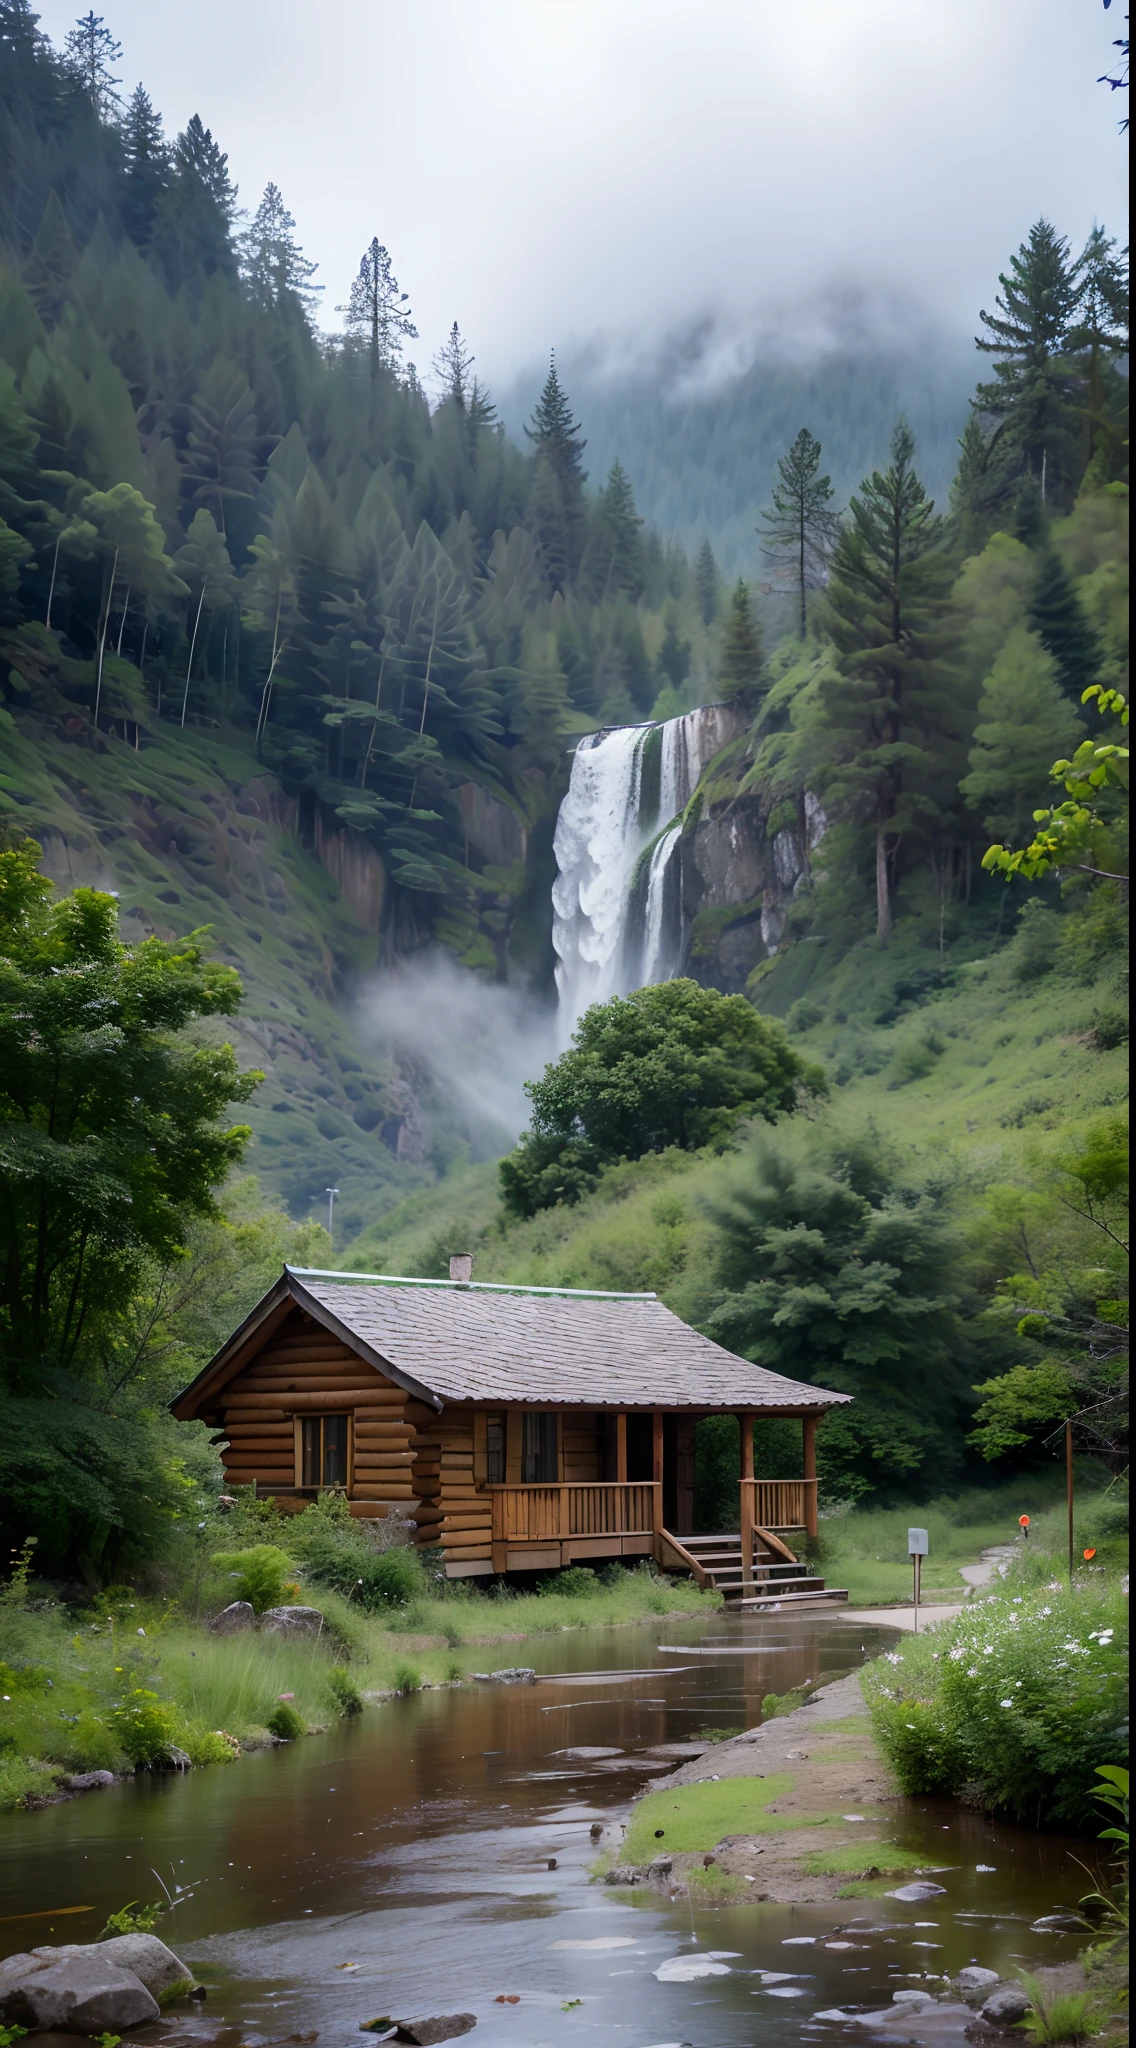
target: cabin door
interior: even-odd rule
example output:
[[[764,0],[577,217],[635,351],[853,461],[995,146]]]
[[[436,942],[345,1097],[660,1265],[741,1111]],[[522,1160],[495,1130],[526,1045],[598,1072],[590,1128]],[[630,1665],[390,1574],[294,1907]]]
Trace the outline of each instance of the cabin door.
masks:
[[[663,1525],[674,1535],[679,1536],[694,1533],[694,1473],[695,1423],[693,1417],[665,1415],[663,1420]]]

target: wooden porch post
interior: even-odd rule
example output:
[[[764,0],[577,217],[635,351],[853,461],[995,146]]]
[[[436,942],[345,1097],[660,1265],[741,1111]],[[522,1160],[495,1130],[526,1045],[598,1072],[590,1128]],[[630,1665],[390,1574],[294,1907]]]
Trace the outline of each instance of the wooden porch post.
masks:
[[[627,1485],[627,1413],[619,1412],[616,1417],[616,1446],[617,1482],[621,1485]]]
[[[657,1408],[652,1414],[652,1475],[653,1479],[652,1514],[653,1547],[656,1563],[662,1563],[663,1494],[664,1450],[663,1416]]]
[[[806,1483],[805,1496],[806,1535],[814,1540],[818,1537],[819,1525],[816,1480],[816,1433],[820,1417],[813,1415],[803,1417],[803,1470]]]
[[[753,1487],[745,1483],[754,1478],[753,1431],[753,1417],[749,1412],[738,1414],[740,1437],[740,1529],[742,1580],[744,1590],[751,1587],[753,1578],[753,1527],[754,1493]]]

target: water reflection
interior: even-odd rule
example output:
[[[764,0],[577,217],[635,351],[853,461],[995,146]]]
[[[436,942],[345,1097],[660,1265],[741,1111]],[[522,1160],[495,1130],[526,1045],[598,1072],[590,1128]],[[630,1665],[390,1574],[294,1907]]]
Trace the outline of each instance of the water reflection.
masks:
[[[813,2013],[876,2004],[970,1960],[1002,1970],[1075,1951],[1076,1936],[1031,1932],[1036,1915],[1061,1909],[1082,1888],[1061,1844],[929,1802],[901,1804],[898,1839],[943,1869],[944,1896],[922,1905],[882,1899],[813,1907],[749,1905],[713,1910],[607,1890],[589,1882],[591,1823],[614,1811],[702,1729],[752,1726],[765,1693],[849,1668],[893,1639],[820,1614],[742,1622],[676,1623],[560,1634],[525,1647],[542,1676],[536,1686],[434,1692],[390,1703],[311,1741],[183,1779],[155,1778],[0,1824],[0,1954],[40,1942],[90,1938],[125,1899],[155,1894],[151,1868],[189,1893],[169,1927],[211,1982],[207,2018],[237,2026],[234,2043],[318,2030],[325,2048],[357,2043],[359,2022],[384,2012],[475,2010],[484,2047],[579,2041],[722,2048],[865,2036]],[[675,1963],[696,1957],[713,1969],[700,1977]],[[89,1911],[54,1919],[54,1909],[82,1904]]]

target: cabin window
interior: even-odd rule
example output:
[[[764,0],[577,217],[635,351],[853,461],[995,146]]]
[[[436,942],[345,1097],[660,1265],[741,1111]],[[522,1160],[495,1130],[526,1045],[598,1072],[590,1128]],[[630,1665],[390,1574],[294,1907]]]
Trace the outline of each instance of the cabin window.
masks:
[[[348,1419],[345,1414],[305,1417],[302,1424],[302,1484],[306,1487],[347,1487],[347,1447]]]
[[[486,1484],[491,1485],[503,1485],[506,1480],[506,1416],[500,1413],[486,1415]]]
[[[528,1484],[556,1483],[558,1479],[558,1441],[557,1416],[553,1411],[523,1414],[522,1451],[522,1482]]]

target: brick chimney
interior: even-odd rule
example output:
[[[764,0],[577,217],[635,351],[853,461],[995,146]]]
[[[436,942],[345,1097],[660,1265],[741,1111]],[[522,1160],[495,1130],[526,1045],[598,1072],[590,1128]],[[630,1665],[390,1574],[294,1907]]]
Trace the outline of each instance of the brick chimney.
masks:
[[[449,1277],[451,1282],[461,1285],[468,1285],[472,1279],[473,1257],[468,1253],[450,1255],[449,1262]]]

